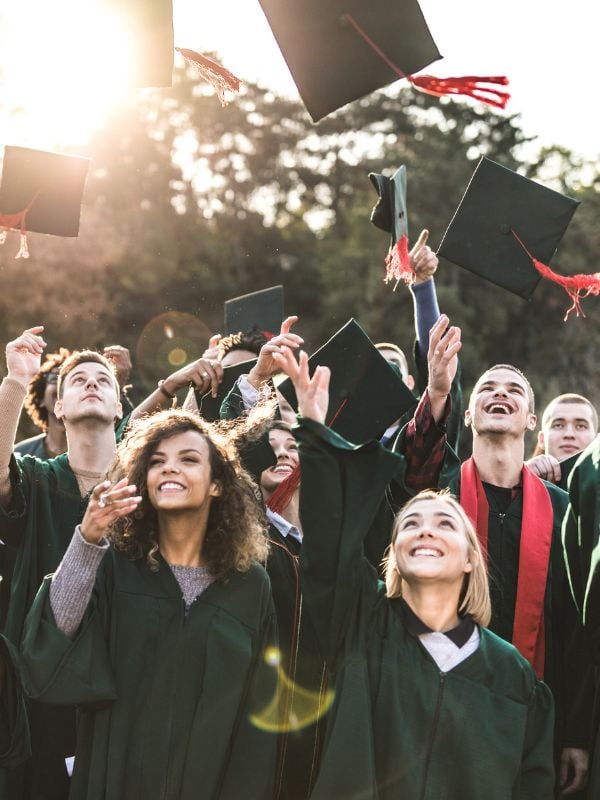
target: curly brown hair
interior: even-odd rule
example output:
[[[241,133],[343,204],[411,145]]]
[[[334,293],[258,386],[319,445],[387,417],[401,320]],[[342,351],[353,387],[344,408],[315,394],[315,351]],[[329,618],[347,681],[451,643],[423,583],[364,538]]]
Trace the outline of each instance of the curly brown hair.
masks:
[[[176,409],[171,409],[137,420],[129,433],[118,447],[115,473],[127,476],[130,483],[135,485],[142,499],[135,514],[117,520],[111,528],[110,538],[115,548],[132,559],[145,558],[150,568],[154,571],[158,569],[158,519],[156,511],[149,501],[146,478],[151,457],[161,442],[186,431],[197,431],[204,437],[208,447],[212,481],[220,484],[221,494],[212,499],[202,553],[203,561],[217,581],[225,581],[232,571],[246,572],[253,561],[265,563],[268,553],[267,526],[263,511],[256,498],[254,485],[248,474],[242,469],[232,436],[194,414]]]
[[[48,431],[48,411],[43,405],[44,394],[48,383],[47,378],[48,374],[59,370],[62,365],[71,354],[69,350],[65,348],[61,348],[56,352],[47,354],[39,372],[30,380],[24,405],[26,411],[33,423],[45,433]]]

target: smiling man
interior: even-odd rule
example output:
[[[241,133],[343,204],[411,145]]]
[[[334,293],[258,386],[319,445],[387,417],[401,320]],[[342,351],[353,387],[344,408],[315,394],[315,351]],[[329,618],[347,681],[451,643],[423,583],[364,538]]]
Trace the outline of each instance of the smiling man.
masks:
[[[429,384],[400,445],[407,459],[405,490],[450,487],[475,525],[487,560],[492,604],[491,630],[515,645],[554,692],[557,710],[555,734],[558,761],[560,752],[560,781],[563,792],[568,795],[585,787],[591,708],[593,687],[589,658],[568,586],[561,545],[561,526],[568,500],[565,492],[538,477],[524,465],[524,433],[535,428],[534,393],[525,375],[513,365],[498,364],[485,371],[476,382],[465,415],[465,425],[473,430],[473,456],[462,465],[448,444],[444,425],[450,411],[450,389],[461,344],[459,328],[450,328],[448,318],[442,317],[432,329],[428,354]]]
[[[23,622],[43,577],[56,569],[69,543],[71,530],[81,519],[89,492],[102,478],[113,460],[116,448],[115,423],[122,415],[118,383],[110,363],[99,353],[84,351],[73,353],[62,365],[58,378],[55,414],[64,423],[68,445],[67,453],[45,461],[29,456],[15,458],[12,453],[19,417],[30,380],[39,370],[45,345],[42,327],[33,327],[6,346],[7,375],[0,388],[0,539],[16,553],[10,596],[0,611],[5,634],[15,645],[20,643]],[[64,800],[68,794],[69,781],[65,762],[74,752],[74,709],[34,703],[29,706],[33,756],[21,769],[0,774],[0,796],[18,800]]]

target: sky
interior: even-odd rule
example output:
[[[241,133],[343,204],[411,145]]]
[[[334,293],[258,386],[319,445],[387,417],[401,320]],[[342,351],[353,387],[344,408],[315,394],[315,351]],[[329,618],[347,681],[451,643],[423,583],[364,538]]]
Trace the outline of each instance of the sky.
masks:
[[[520,114],[522,126],[528,134],[538,136],[541,143],[563,145],[590,159],[600,155],[600,94],[594,86],[600,74],[600,48],[598,44],[600,25],[600,6],[593,0],[504,0],[498,2],[483,0],[421,0],[420,5],[443,58],[425,71],[439,76],[471,74],[503,74],[509,76],[511,96],[506,112]],[[176,40],[193,49],[218,51],[224,64],[240,76],[297,97],[297,92],[257,0],[214,0],[210,3],[196,0],[174,0]]]
[[[504,0],[500,3],[481,0],[421,0],[421,7],[443,58],[425,71],[435,75],[506,74],[510,80],[511,95],[506,112],[521,114],[520,124],[529,135],[539,137],[540,144],[560,144],[591,160],[600,156],[598,93],[593,84],[600,73],[600,48],[597,41],[600,24],[600,6],[593,0]],[[95,0],[0,0],[0,51],[21,59],[18,89],[0,88],[0,104],[18,102],[29,96],[36,96],[28,111],[9,120],[0,118],[0,142],[45,147],[52,141],[70,148],[84,142],[90,125],[100,125],[107,106],[116,101],[107,77],[123,68],[115,59],[116,43],[110,29],[90,20]],[[257,0],[174,0],[175,45],[219,54],[222,63],[243,79],[250,80],[291,96],[299,96]],[[78,75],[78,63],[96,64],[98,81],[92,92],[83,87],[57,100],[43,85],[55,69],[67,69],[72,77]],[[44,75],[32,69],[27,76],[28,53],[47,46],[51,48]],[[69,25],[56,23],[58,5],[69,7]],[[76,33],[80,18],[84,20],[85,37]],[[61,85],[59,80],[50,81],[49,86]],[[367,5],[379,0],[363,0]]]

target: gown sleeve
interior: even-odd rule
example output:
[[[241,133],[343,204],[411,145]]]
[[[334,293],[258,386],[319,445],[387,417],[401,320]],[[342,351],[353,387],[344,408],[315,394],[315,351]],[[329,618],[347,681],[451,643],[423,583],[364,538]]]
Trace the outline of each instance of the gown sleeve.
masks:
[[[551,692],[547,685],[540,681],[536,681],[528,706],[525,738],[519,784],[513,797],[517,800],[537,800],[554,797],[554,779],[553,770],[549,764],[548,754],[552,753],[553,745],[554,715],[553,711],[554,706]]]
[[[299,443],[301,477],[300,490],[300,516],[303,532],[300,569],[303,595],[313,623],[322,655],[331,666],[354,617],[367,614],[378,598],[377,574],[363,554],[363,540],[371,525],[387,486],[402,459],[375,441],[359,446],[351,444],[327,427],[308,419],[301,418],[293,431]]]
[[[51,607],[49,594],[52,576],[45,578],[26,619],[21,649],[23,683],[28,696],[47,703],[74,705],[116,700],[115,682],[108,649],[108,630],[110,622],[111,600],[111,559],[107,557],[100,566],[91,599],[83,620],[75,637],[71,639],[57,627]]]
[[[15,653],[7,640],[0,636],[0,768],[13,768],[30,756],[30,739],[26,711],[18,675],[15,665]]]

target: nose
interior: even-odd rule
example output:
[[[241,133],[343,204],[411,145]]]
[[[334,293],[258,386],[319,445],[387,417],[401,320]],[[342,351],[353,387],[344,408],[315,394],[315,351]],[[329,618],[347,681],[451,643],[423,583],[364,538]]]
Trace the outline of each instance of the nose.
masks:
[[[86,388],[96,388],[98,387],[98,383],[94,375],[90,375],[87,377],[86,384]]]
[[[162,472],[165,473],[174,472],[178,472],[179,470],[177,463],[165,462],[162,465]]]

